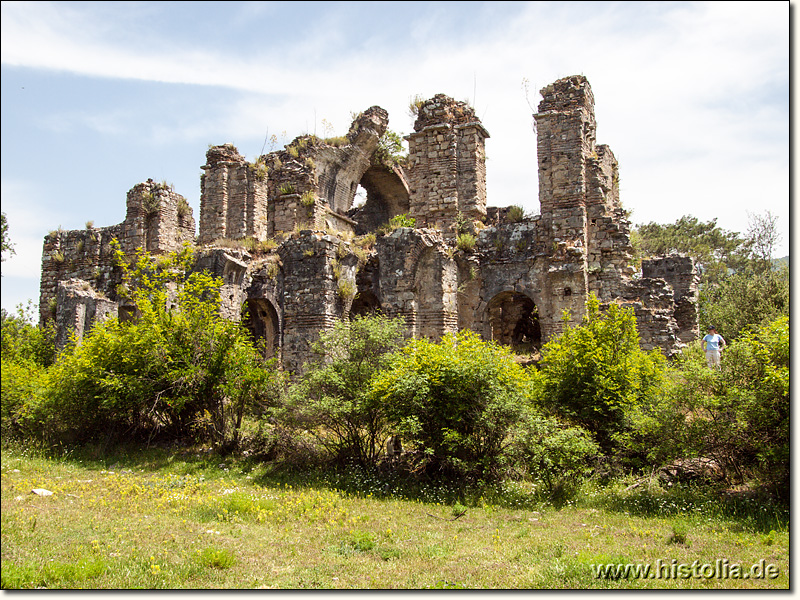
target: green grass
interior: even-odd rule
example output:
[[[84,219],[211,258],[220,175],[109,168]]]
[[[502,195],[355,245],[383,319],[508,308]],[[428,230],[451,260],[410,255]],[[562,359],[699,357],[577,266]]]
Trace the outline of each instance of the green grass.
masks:
[[[760,507],[712,500],[696,490],[660,491],[586,487],[578,497],[557,508],[540,498],[532,487],[521,482],[494,489],[473,490],[430,484],[411,484],[353,469],[346,472],[278,472],[258,463],[239,462],[210,455],[155,450],[105,455],[88,452],[57,460],[6,448],[2,455],[2,588],[404,588],[427,589],[496,588],[788,588],[789,540],[787,515],[777,510],[760,511]],[[651,578],[596,578],[592,565],[613,563],[712,564],[718,559],[749,566],[763,560],[781,569],[777,579]],[[48,488],[54,495],[45,497],[30,493],[33,488]]]

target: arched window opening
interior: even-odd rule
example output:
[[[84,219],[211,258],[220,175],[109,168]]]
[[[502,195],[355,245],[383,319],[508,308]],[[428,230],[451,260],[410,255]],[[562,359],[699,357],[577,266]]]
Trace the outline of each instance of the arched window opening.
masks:
[[[347,215],[358,223],[356,233],[360,235],[374,231],[389,221],[392,217],[409,212],[410,203],[408,186],[401,172],[397,169],[391,170],[381,165],[377,165],[369,168],[364,174],[355,190],[352,205],[352,209],[348,211]]]

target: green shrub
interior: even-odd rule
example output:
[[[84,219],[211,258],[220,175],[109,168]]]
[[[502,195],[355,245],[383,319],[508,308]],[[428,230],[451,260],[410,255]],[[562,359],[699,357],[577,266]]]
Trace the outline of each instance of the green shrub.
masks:
[[[333,329],[323,332],[313,348],[318,357],[316,364],[310,365],[303,379],[291,389],[286,418],[299,428],[310,430],[332,455],[341,459],[353,459],[365,465],[374,463],[382,452],[383,442],[387,436],[387,425],[384,405],[369,393],[371,381],[386,366],[390,353],[402,346],[405,327],[404,319],[391,319],[381,316],[357,317],[351,321],[339,321]]]
[[[605,452],[610,453],[618,446],[619,437],[630,429],[629,412],[658,389],[663,380],[665,361],[660,351],[646,352],[640,349],[635,317],[632,309],[613,304],[602,315],[596,295],[590,294],[581,324],[575,327],[566,324],[562,334],[543,346],[541,366],[543,379],[540,398],[541,404],[553,413],[590,431]]]
[[[96,325],[80,345],[63,354],[50,371],[47,386],[18,412],[20,423],[27,432],[51,442],[87,440],[98,435],[115,436],[163,432],[180,437],[195,436],[210,439],[219,447],[235,446],[244,413],[252,405],[267,401],[278,380],[271,363],[265,362],[240,324],[224,320],[218,314],[220,281],[202,272],[190,272],[193,257],[188,249],[156,262],[141,250],[131,268],[117,245],[118,261],[128,293],[138,309],[138,320],[126,322],[112,319]],[[175,288],[175,296],[169,296],[168,287]]]
[[[529,378],[524,369],[515,362],[511,352],[491,342],[485,342],[476,333],[466,330],[456,334],[448,334],[438,344],[424,339],[412,342],[392,358],[389,368],[379,375],[373,386],[373,395],[376,401],[386,407],[390,421],[401,437],[419,452],[428,471],[460,476],[491,478],[498,476],[508,430],[526,411]]]
[[[570,493],[577,489],[581,483],[591,472],[591,459],[598,455],[600,449],[589,432],[582,428],[566,426],[555,419],[531,413],[519,421],[514,428],[512,450],[514,459],[535,480],[542,483],[545,490],[549,495]]]
[[[457,248],[462,251],[466,253],[471,253],[474,249],[476,244],[476,240],[475,236],[469,233],[462,233],[457,236]]]
[[[729,481],[739,482],[749,480],[763,484],[777,497],[784,500],[788,498],[790,444],[789,351],[789,318],[782,317],[752,332],[746,333],[729,345],[725,351],[721,370],[709,369],[699,344],[693,344],[675,364],[659,393],[652,396],[632,414],[635,433],[631,435],[631,446],[647,453],[647,457],[657,465],[679,457],[694,456],[713,458]]]

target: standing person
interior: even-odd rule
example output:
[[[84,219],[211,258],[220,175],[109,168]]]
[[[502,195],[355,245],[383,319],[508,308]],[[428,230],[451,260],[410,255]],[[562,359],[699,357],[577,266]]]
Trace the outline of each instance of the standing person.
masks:
[[[711,326],[708,331],[708,333],[702,340],[702,347],[706,355],[707,364],[709,368],[713,368],[720,369],[720,358],[722,349],[727,345],[723,337],[717,333],[715,327]]]

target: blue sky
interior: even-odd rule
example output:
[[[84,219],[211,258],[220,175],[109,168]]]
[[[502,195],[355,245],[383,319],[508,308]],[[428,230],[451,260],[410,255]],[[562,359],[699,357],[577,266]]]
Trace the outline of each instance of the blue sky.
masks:
[[[149,178],[171,182],[199,215],[199,178],[208,144],[234,143],[249,160],[260,154],[266,135],[277,135],[284,144],[299,134],[344,135],[354,113],[378,104],[390,112],[390,128],[407,135],[413,127],[407,109],[411,97],[443,93],[472,103],[491,136],[487,143],[489,205],[519,204],[538,212],[536,144],[531,115],[540,99],[538,90],[559,77],[584,73],[595,91],[598,143],[609,144],[620,162],[622,200],[635,223],[674,221],[687,213],[742,233],[748,228],[748,214],[774,213],[783,237],[777,255],[789,254],[789,4],[785,2],[642,3],[566,2],[2,2],[1,119],[2,211],[6,213],[17,255],[2,264],[2,308],[10,309],[29,298],[37,302],[42,239],[52,229],[113,225],[124,220],[126,191]]]

